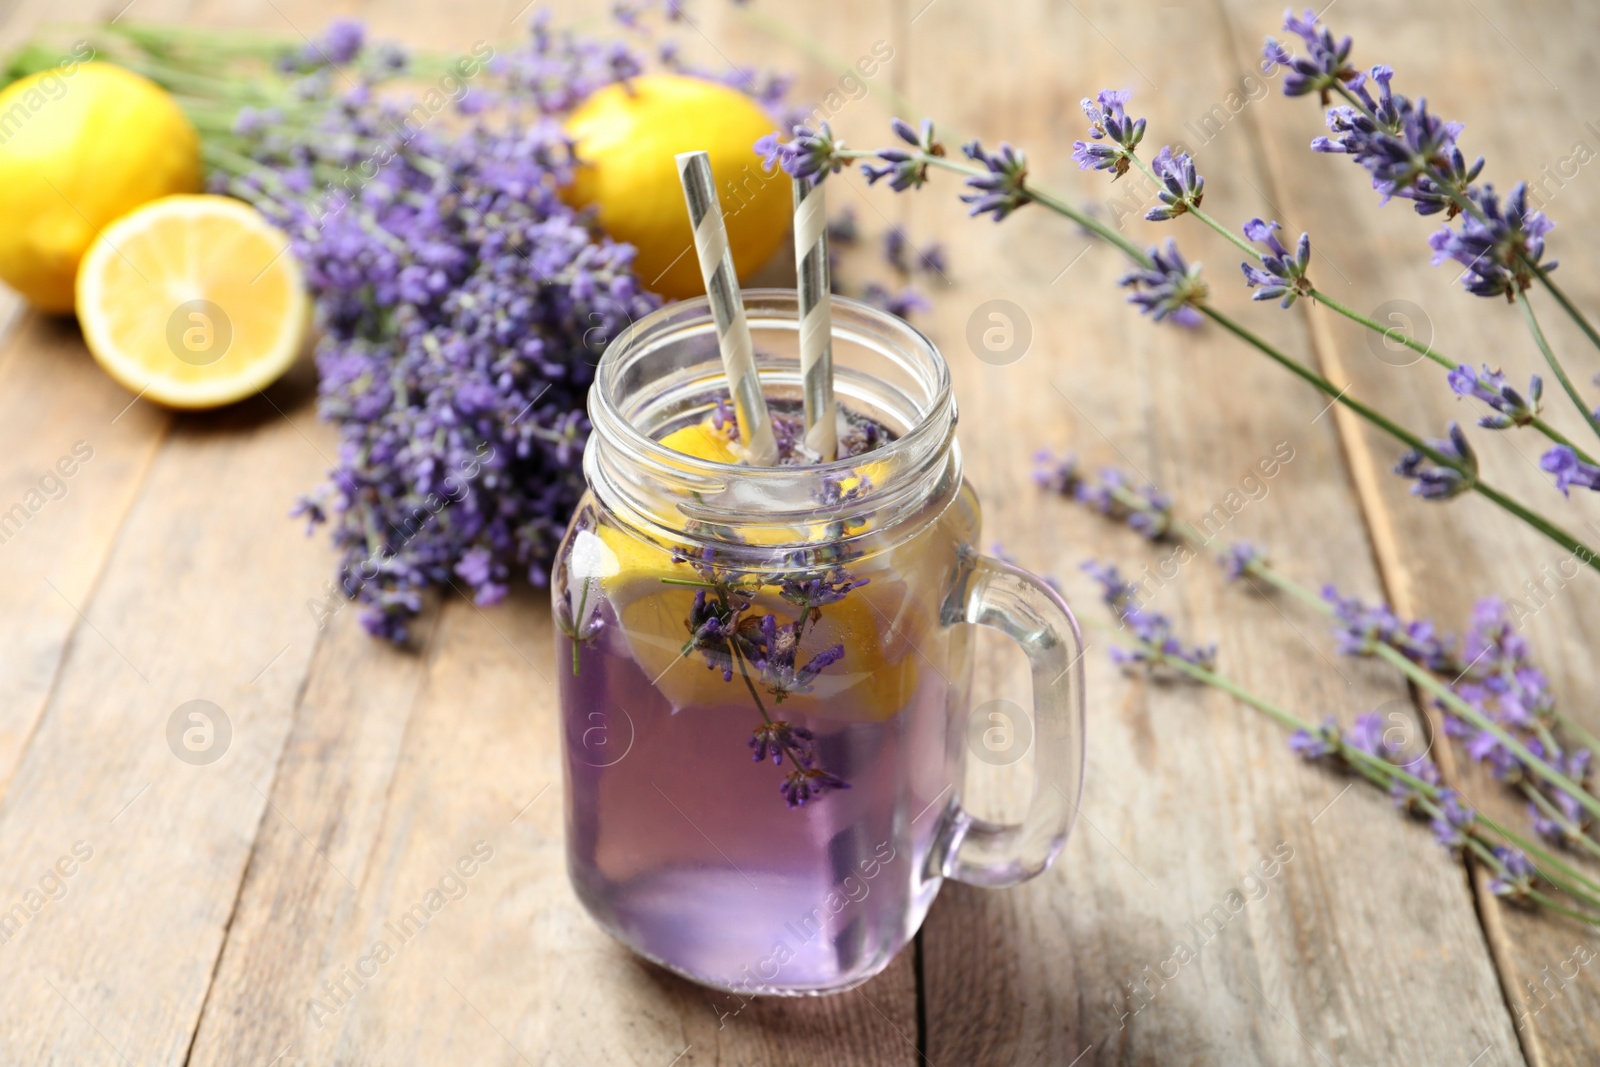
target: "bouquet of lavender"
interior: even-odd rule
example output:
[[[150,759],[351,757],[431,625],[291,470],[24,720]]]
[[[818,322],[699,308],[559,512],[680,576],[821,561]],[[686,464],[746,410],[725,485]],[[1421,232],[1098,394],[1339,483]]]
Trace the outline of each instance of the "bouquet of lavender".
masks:
[[[484,606],[499,600],[519,577],[543,586],[549,562],[585,485],[579,462],[589,428],[583,405],[601,353],[612,336],[661,303],[632,273],[633,248],[611,240],[560,195],[577,162],[559,121],[595,90],[643,72],[647,45],[666,70],[723,81],[776,112],[788,80],[747,69],[713,73],[690,68],[637,4],[615,13],[639,46],[557,30],[541,14],[522,43],[503,52],[482,41],[460,57],[420,55],[368,41],[360,23],[336,20],[317,41],[292,42],[176,28],[113,24],[94,31],[97,54],[148,76],[171,91],[200,130],[212,189],[250,201],[290,235],[315,299],[320,414],[339,429],[339,448],[325,485],[301,500],[295,512],[330,528],[342,560],[323,597],[307,601],[319,624],[353,598],[365,606],[361,621],[373,633],[401,643],[427,589],[453,586]],[[668,22],[682,17],[675,2],[658,12]]]
[[[233,124],[240,145],[218,153],[217,187],[254,202],[293,237],[318,306],[320,413],[340,428],[340,454],[328,486],[299,505],[312,522],[329,522],[343,557],[338,592],[369,605],[363,617],[370,631],[399,641],[428,586],[463,586],[480,605],[498,601],[519,574],[539,584],[584,484],[577,462],[588,429],[582,404],[606,339],[658,303],[631,275],[632,249],[601,236],[557,195],[571,177],[572,149],[551,117],[599,86],[639,71],[638,61],[624,49],[552,34],[536,23],[528,46],[509,56],[467,57],[455,67],[454,111],[467,121],[458,132],[417,124],[416,109],[378,99],[365,79],[349,84],[347,70],[365,71],[359,28],[337,23],[322,46],[297,57],[297,95],[320,112],[303,126],[266,110],[246,109]],[[404,58],[386,50],[377,63],[396,67]]]

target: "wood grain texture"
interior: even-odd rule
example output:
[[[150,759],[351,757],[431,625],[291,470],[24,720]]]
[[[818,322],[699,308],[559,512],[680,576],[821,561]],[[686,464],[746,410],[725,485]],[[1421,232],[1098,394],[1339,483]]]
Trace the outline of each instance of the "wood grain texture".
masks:
[[[12,339],[0,353],[0,448],[8,458],[0,474],[0,577],[7,591],[0,619],[0,788],[10,777],[39,720],[69,641],[81,630],[93,635],[81,614],[111,549],[117,531],[166,432],[168,418],[142,403],[128,408],[132,396],[105,375],[83,349],[76,327],[63,321],[25,312]]]
[[[1577,146],[1600,152],[1600,113],[1593,106],[1600,83],[1584,45],[1600,30],[1600,12],[1582,5],[1560,9],[1490,2],[1464,10],[1442,3],[1417,5],[1411,18],[1397,25],[1378,4],[1353,3],[1330,15],[1340,32],[1355,35],[1357,65],[1393,64],[1397,91],[1426,96],[1436,114],[1465,121],[1464,149],[1489,159],[1484,177],[1505,191],[1517,180],[1529,179],[1558,227],[1549,253],[1564,262],[1556,278],[1580,307],[1600,308],[1600,274],[1576,240],[1600,224],[1600,191]],[[1577,441],[1589,434],[1555,384],[1513,307],[1464,294],[1454,269],[1429,267],[1425,239],[1439,221],[1415,217],[1400,201],[1380,210],[1360,171],[1300,150],[1321,120],[1316,108],[1276,98],[1251,113],[1263,132],[1274,198],[1302,225],[1337,219],[1312,231],[1323,256],[1349,276],[1317,275],[1336,297],[1365,311],[1398,296],[1434,346],[1460,360],[1503,368],[1514,382],[1544,373],[1549,418]],[[1594,732],[1600,718],[1592,696],[1600,673],[1591,651],[1600,635],[1594,575],[1548,579],[1568,554],[1475,498],[1430,508],[1407,496],[1404,483],[1386,473],[1398,449],[1361,429],[1376,462],[1368,513],[1393,532],[1385,581],[1398,608],[1458,629],[1479,596],[1508,596],[1562,707]],[[1585,927],[1488,901],[1483,904],[1524,1048],[1536,1064],[1589,1064],[1600,1041],[1600,977],[1570,962],[1580,946],[1594,952],[1600,941]],[[1437,367],[1374,351],[1363,332],[1323,313],[1322,349],[1360,394],[1438,434],[1450,418],[1467,424],[1482,413],[1450,394]],[[1564,503],[1536,465],[1544,440],[1527,433],[1497,434],[1474,432],[1486,478],[1596,543],[1600,510],[1581,494]],[[1533,293],[1542,321],[1582,391],[1591,395],[1600,358],[1548,298]],[[1459,784],[1472,803],[1512,825],[1527,826],[1524,805],[1479,769],[1471,768]],[[1278,19],[1271,4],[1226,4],[1241,54],[1250,55]],[[1542,117],[1536,124],[1515,122],[1503,101],[1520,97]],[[1386,263],[1380,275],[1350,267],[1376,258]],[[1483,78],[1461,78],[1464,64],[1486,72]]]
[[[1280,729],[1216,693],[1121,678],[1098,647],[1090,651],[1090,768],[1082,819],[1057,870],[1007,894],[950,889],[923,932],[930,1061],[997,1063],[1257,1063],[1518,1062],[1522,1058],[1461,868],[1367,789],[1295,763]],[[1192,514],[1204,514],[1233,491],[1249,501],[1223,537],[1265,540],[1288,571],[1370,592],[1379,584],[1325,401],[1214,330],[1188,333],[1142,321],[1116,295],[1120,256],[1032,209],[996,227],[964,220],[946,195],[923,193],[914,204],[920,232],[952,243],[954,287],[939,293],[933,331],[954,363],[970,474],[989,506],[988,531],[1024,564],[1062,575],[1084,614],[1105,617],[1076,568],[1086,556],[1109,556],[1140,566],[1166,556],[1065,504],[1040,499],[1027,483],[1027,456],[1038,444],[1073,447],[1089,465],[1112,464],[1158,482]],[[932,7],[914,24],[912,97],[921,109],[968,133],[1029,148],[1033,178],[1101,201],[1103,215],[1143,242],[1178,235],[1191,258],[1207,261],[1218,298],[1294,349],[1306,349],[1305,329],[1291,317],[1264,315],[1231,288],[1238,253],[1206,233],[1138,222],[1154,198],[1132,178],[1112,187],[1100,173],[1078,177],[1067,155],[1083,121],[1074,101],[1103,86],[1132,87],[1154,151],[1202,101],[1224,95],[1233,80],[1228,39],[1203,12],[1105,3],[974,9],[951,3]],[[1394,680],[1356,663],[1334,663],[1318,624],[1290,606],[1223,589],[1213,566],[1196,560],[1153,597],[1196,640],[1219,640],[1224,670],[1314,718],[1408,705]],[[1261,182],[1252,139],[1243,129],[1206,147],[1207,207],[1228,220],[1258,212],[1250,181]],[[1013,301],[1032,323],[1033,347],[1014,365],[987,367],[965,343],[969,316],[990,298]],[[950,80],[942,62],[957,46],[997,59],[977,82]],[[1025,683],[990,674],[974,690],[974,704],[996,697],[1025,703]],[[1295,458],[1270,480],[1246,477],[1282,441]],[[1267,879],[1258,864],[1282,843],[1294,856]],[[1210,930],[1234,891],[1248,901],[1213,937]]]
[[[308,366],[263,397],[215,415],[175,419],[113,385],[92,363],[70,324],[27,314],[0,364],[6,492],[23,492],[79,440],[92,453],[52,499],[0,548],[8,594],[0,634],[5,649],[3,778],[9,783],[0,813],[6,965],[0,972],[7,1008],[0,1060],[17,1063],[182,1062],[187,1053],[265,801],[314,634],[302,600],[320,587],[326,556],[297,536],[284,537],[288,504],[327,461],[282,412],[304,410],[311,393]],[[232,736],[213,735],[221,759],[204,767],[180,761],[169,746],[169,720],[181,704],[197,698],[216,702]],[[28,23],[90,15],[90,6],[26,5]]]
[[[40,725],[11,782],[0,817],[0,854],[7,855],[5,897],[8,907],[78,840],[94,854],[65,885],[65,896],[32,916],[6,947],[8,965],[0,975],[8,1015],[0,1058],[14,1062],[101,1062],[110,1048],[134,1062],[182,1062],[253,842],[315,632],[303,600],[320,586],[327,559],[319,546],[282,532],[287,505],[326,462],[270,404],[262,400],[175,428],[153,465],[83,613]],[[231,739],[219,761],[203,767],[181,761],[169,747],[169,721],[179,706],[198,698],[216,703],[231,725]]]
[[[79,609],[91,592],[121,522],[168,427],[169,417],[147,403],[130,404],[134,397],[105,376],[84,349],[72,318],[33,313],[15,293],[0,285],[0,455],[7,457],[0,469],[0,581],[7,590],[4,612],[0,612],[0,796],[39,720],[69,641],[84,624]],[[0,54],[9,52],[47,19],[69,21],[110,15],[99,0],[74,0],[49,4],[25,0],[0,13]]]

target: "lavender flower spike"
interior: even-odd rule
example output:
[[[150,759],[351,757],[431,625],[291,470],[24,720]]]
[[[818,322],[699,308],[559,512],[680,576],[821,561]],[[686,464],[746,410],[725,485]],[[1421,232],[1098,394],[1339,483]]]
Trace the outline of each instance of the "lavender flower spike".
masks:
[[[1493,852],[1505,869],[1504,874],[1492,878],[1488,884],[1490,891],[1496,895],[1517,898],[1526,897],[1532,887],[1532,882],[1538,872],[1522,851],[1504,846],[1495,846]]]
[[[1503,206],[1490,185],[1471,192],[1472,198],[1482,212],[1484,218],[1463,217],[1459,232],[1445,226],[1430,237],[1434,266],[1452,259],[1464,266],[1463,283],[1468,292],[1485,297],[1504,295],[1508,301],[1530,286],[1535,267],[1549,272],[1559,266],[1556,261],[1540,264],[1544,251],[1544,237],[1554,226],[1542,212],[1528,208],[1526,183],[1517,184]]]
[[[1086,98],[1081,101],[1082,110],[1090,120],[1089,136],[1094,143],[1075,140],[1073,157],[1082,170],[1114,170],[1113,180],[1125,174],[1131,164],[1132,153],[1144,135],[1146,122],[1143,118],[1131,119],[1126,115],[1125,106],[1131,94],[1126,90],[1101,90],[1094,101]]]
[[[798,808],[832,790],[850,789],[850,785],[842,779],[819,768],[807,766],[791,772],[780,785],[780,790],[789,808]]]
[[[1412,102],[1408,97],[1392,92],[1393,69],[1381,65],[1348,80],[1348,91],[1358,100],[1358,106],[1335,106],[1326,113],[1327,126],[1337,136],[1315,138],[1311,144],[1313,151],[1346,154],[1371,173],[1373,186],[1385,201],[1396,195],[1413,199],[1418,214],[1429,215],[1448,207],[1452,216],[1460,209],[1456,199],[1473,194],[1471,184],[1484,165],[1481,159],[1468,168],[1456,142],[1462,127],[1458,122],[1446,122],[1429,113],[1425,99]],[[1367,86],[1377,84],[1379,94],[1375,99]]]
[[[1202,320],[1197,308],[1203,304],[1208,294],[1208,287],[1200,276],[1200,264],[1187,265],[1173,241],[1169,240],[1164,249],[1156,246],[1148,251],[1153,265],[1125,274],[1119,284],[1135,290],[1128,300],[1157,321],[1170,318],[1177,324],[1191,327],[1198,326]]]
[[[1033,458],[1035,466],[1033,474],[1035,482],[1040,488],[1070,497],[1075,495],[1083,480],[1075,455],[1069,453],[1058,456],[1047,447],[1036,452]]]
[[[1151,168],[1164,185],[1157,193],[1163,205],[1152,209],[1144,216],[1149,221],[1167,221],[1200,205],[1203,199],[1204,179],[1198,175],[1192,158],[1183,152],[1173,156],[1170,146],[1164,146],[1151,163]]]
[[[1440,813],[1432,821],[1432,827],[1437,841],[1443,846],[1451,850],[1465,845],[1466,836],[1463,832],[1474,824],[1476,817],[1473,809],[1461,803],[1457,791],[1447,787],[1439,790]]]
[[[1122,471],[1106,467],[1102,472],[1099,486],[1081,480],[1075,487],[1073,493],[1077,501],[1107,516],[1125,520],[1128,526],[1148,540],[1159,541],[1166,537],[1172,526],[1172,499],[1152,484],[1133,491]]]
[[[823,121],[818,132],[802,125],[793,126],[793,139],[776,147],[776,161],[791,177],[809,179],[814,183],[822,181],[828,174],[840,171],[847,163],[838,154],[845,147],[842,141],[836,140],[829,124]],[[762,146],[769,149],[771,144]]]
[[[1280,307],[1287,309],[1301,296],[1309,294],[1314,288],[1306,276],[1310,253],[1309,235],[1302,232],[1295,252],[1291,255],[1274,234],[1282,227],[1276,221],[1265,222],[1259,218],[1253,218],[1243,226],[1243,232],[1249,240],[1266,245],[1269,253],[1262,258],[1259,265],[1246,262],[1241,264],[1248,285],[1257,289],[1251,299],[1259,301],[1281,298]]]
[[[798,759],[805,760],[811,757],[814,734],[807,728],[792,725],[783,719],[757,726],[747,744],[752,749],[754,762],[763,762],[769,758],[775,764],[781,764],[785,754],[792,751]]]
[[[966,185],[976,191],[960,196],[961,201],[973,205],[968,215],[974,217],[986,213],[992,213],[997,223],[1019,207],[1031,201],[1032,197],[1025,187],[1027,168],[1026,156],[1003,142],[996,153],[986,153],[975,139],[963,148],[965,155],[988,168],[989,174],[967,178]]]
[[[1371,656],[1378,645],[1389,645],[1412,661],[1429,669],[1443,672],[1455,665],[1456,673],[1460,673],[1460,667],[1449,653],[1448,645],[1438,637],[1434,625],[1425,620],[1403,621],[1385,604],[1369,605],[1354,597],[1342,597],[1335,586],[1325,585],[1321,596],[1332,608],[1339,623],[1333,629],[1338,653],[1351,656]]]
[[[1332,87],[1360,76],[1348,62],[1353,42],[1349,36],[1335,42],[1330,31],[1319,26],[1315,12],[1307,8],[1303,18],[1295,18],[1292,11],[1285,11],[1284,29],[1302,38],[1309,53],[1304,57],[1293,56],[1276,40],[1268,37],[1263,54],[1270,63],[1289,68],[1289,73],[1285,76],[1283,90],[1286,96],[1295,97],[1318,91],[1323,105],[1329,103]]]
[[[1267,561],[1266,548],[1244,540],[1230,546],[1219,556],[1218,561],[1227,580],[1236,580],[1249,573],[1254,569],[1265,565]]]
[[[1469,166],[1456,141],[1462,127],[1429,114],[1425,100],[1414,101],[1391,90],[1392,68],[1380,65],[1363,74],[1349,65],[1350,38],[1335,43],[1330,32],[1319,26],[1313,12],[1307,11],[1304,18],[1287,17],[1285,27],[1305,40],[1310,57],[1292,57],[1283,46],[1269,38],[1264,52],[1270,62],[1292,68],[1285,80],[1285,93],[1292,96],[1318,91],[1325,107],[1336,88],[1357,99],[1359,106],[1342,105],[1328,109],[1327,122],[1334,136],[1316,138],[1311,146],[1314,151],[1347,154],[1372,174],[1373,184],[1386,201],[1393,195],[1412,199],[1416,213],[1427,216],[1444,210],[1453,219],[1461,209],[1461,199],[1478,195],[1473,184],[1485,164],[1481,157]],[[1372,96],[1370,85],[1377,84],[1377,97]]]
[[[1600,468],[1580,461],[1571,447],[1560,445],[1550,449],[1541,458],[1539,467],[1546,472],[1555,475],[1556,486],[1565,496],[1570,496],[1569,487],[1575,484],[1593,490],[1600,490]]]
[[[321,50],[330,62],[337,65],[348,64],[357,58],[365,44],[365,25],[359,21],[346,18],[338,18],[331,22],[325,32]]]
[[[1215,645],[1185,647],[1175,634],[1173,625],[1169,617],[1137,607],[1138,588],[1123,578],[1115,566],[1086,561],[1082,569],[1102,585],[1102,599],[1142,646],[1133,650],[1114,648],[1110,652],[1114,661],[1125,666],[1141,663],[1156,667],[1180,661],[1207,669],[1214,669],[1217,649]]]
[[[878,283],[868,283],[862,294],[862,299],[868,303],[902,319],[908,319],[913,313],[930,311],[933,307],[927,299],[909,286],[895,293]]]
[[[1291,735],[1288,744],[1291,750],[1306,760],[1316,760],[1339,751],[1342,735],[1337,723],[1332,717],[1327,717],[1315,732],[1297,728]]]
[[[863,162],[862,170],[870,185],[882,178],[889,177],[891,188],[897,192],[919,188],[927,181],[928,171],[927,157],[944,156],[944,149],[935,138],[932,120],[924,118],[918,130],[899,118],[892,118],[891,127],[897,137],[915,149],[914,153],[903,149],[893,148],[878,150],[877,157],[880,163]]]
[[[1518,391],[1507,383],[1505,375],[1484,365],[1481,375],[1470,366],[1462,364],[1449,373],[1448,380],[1451,388],[1457,395],[1476,398],[1494,409],[1495,414],[1485,416],[1478,419],[1478,426],[1489,429],[1505,429],[1515,426],[1525,426],[1539,414],[1543,380],[1537,374],[1531,377],[1527,400]]]
[[[1443,455],[1460,461],[1461,467],[1447,466],[1423,467],[1428,458],[1421,451],[1413,450],[1406,453],[1395,466],[1394,473],[1416,481],[1411,490],[1413,494],[1429,500],[1443,500],[1452,498],[1471,489],[1476,480],[1477,470],[1477,459],[1458,423],[1452,421],[1448,428],[1448,439],[1430,439],[1427,444]]]

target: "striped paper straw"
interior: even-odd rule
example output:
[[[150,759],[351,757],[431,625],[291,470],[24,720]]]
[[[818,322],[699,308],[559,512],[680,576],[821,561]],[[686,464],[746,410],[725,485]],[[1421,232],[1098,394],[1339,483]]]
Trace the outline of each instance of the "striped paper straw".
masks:
[[[708,156],[703,150],[678,154],[676,158],[693,231],[698,258],[716,328],[722,359],[729,382],[742,446],[751,465],[776,466],[778,453],[771,420],[755,365],[752,341]]]
[[[824,185],[812,185],[808,179],[793,180],[795,245],[799,300],[799,333],[807,444],[825,462],[836,458],[837,436],[831,345],[831,313]]]

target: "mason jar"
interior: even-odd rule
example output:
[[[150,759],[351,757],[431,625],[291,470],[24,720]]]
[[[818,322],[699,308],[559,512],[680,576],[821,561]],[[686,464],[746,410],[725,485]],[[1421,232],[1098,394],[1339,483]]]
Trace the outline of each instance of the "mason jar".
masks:
[[[720,411],[729,393],[710,310],[704,298],[667,306],[636,322],[605,350],[588,403],[593,430],[583,459],[588,491],[572,519],[552,575],[565,771],[566,850],[572,886],[595,921],[638,954],[704,985],[745,994],[820,994],[848,989],[882,970],[916,932],[945,877],[983,886],[1010,886],[1045,871],[1063,846],[1078,808],[1084,761],[1079,632],[1066,604],[1041,578],[979,553],[979,498],[964,479],[949,370],[933,343],[906,322],[862,303],[833,298],[835,397],[876,446],[855,457],[807,466],[740,466],[662,444],[724,425]],[[1033,799],[1020,824],[993,824],[962,808],[974,627],[994,627],[1019,642],[1032,664]],[[774,404],[799,402],[797,294],[756,289],[743,294],[764,392]]]

